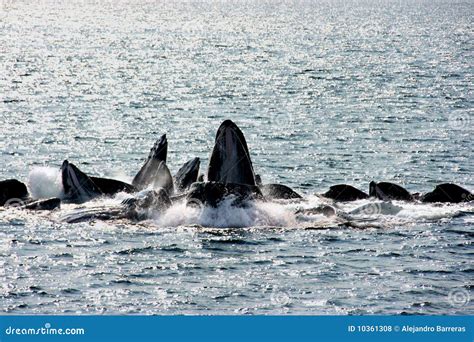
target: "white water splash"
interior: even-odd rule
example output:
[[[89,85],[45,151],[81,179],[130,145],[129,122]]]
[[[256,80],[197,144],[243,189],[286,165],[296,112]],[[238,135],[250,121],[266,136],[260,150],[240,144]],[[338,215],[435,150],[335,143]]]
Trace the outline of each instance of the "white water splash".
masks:
[[[271,226],[274,227],[288,227],[296,225],[296,220],[292,209],[281,204],[273,203],[259,202],[249,203],[246,207],[233,206],[234,198],[227,198],[219,204],[218,208],[206,207],[208,206],[198,207],[187,206],[184,201],[175,204],[163,213],[155,217],[155,221],[159,226],[168,227],[173,227],[191,225],[198,225],[206,227],[237,227]]]
[[[163,212],[153,213],[150,218],[160,227],[198,226],[221,228],[235,227],[281,227],[304,228],[310,226],[336,226],[344,220],[353,221],[363,226],[365,222],[372,224],[376,223],[382,226],[395,224],[400,225],[423,221],[431,221],[454,217],[464,213],[468,216],[474,212],[474,207],[473,203],[449,204],[432,204],[410,203],[398,201],[386,202],[370,199],[351,202],[341,202],[335,203],[317,196],[308,196],[304,201],[249,202],[245,207],[233,205],[235,199],[230,197],[220,203],[217,208],[202,206],[195,207],[186,205],[186,200],[179,201]],[[46,167],[36,167],[29,172],[28,184],[32,197],[37,199],[63,196],[63,190],[60,171],[56,168]],[[83,205],[87,207],[106,206],[114,207],[118,205],[131,194],[120,193],[111,198],[100,198]],[[322,205],[330,205],[336,209],[336,216],[328,217],[317,211],[300,212],[307,209],[316,208]]]
[[[28,181],[28,187],[33,198],[36,199],[56,197],[62,197],[63,195],[62,179],[61,175],[60,170],[50,167],[35,167],[29,172]]]

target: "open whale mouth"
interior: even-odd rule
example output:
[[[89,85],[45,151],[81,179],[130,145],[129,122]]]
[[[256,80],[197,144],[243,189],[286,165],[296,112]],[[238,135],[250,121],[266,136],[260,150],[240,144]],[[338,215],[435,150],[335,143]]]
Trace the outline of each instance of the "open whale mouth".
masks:
[[[165,134],[161,138],[156,141],[143,165],[132,181],[132,185],[139,189],[143,189],[155,182],[159,175],[160,165],[161,162],[166,163],[167,157],[168,144],[167,139]]]
[[[175,177],[175,184],[178,191],[182,192],[191,186],[191,184],[198,180],[200,164],[200,159],[197,157],[186,162],[178,171]]]
[[[243,184],[255,186],[255,176],[246,141],[244,135],[234,122],[227,120],[222,123],[217,132],[215,140],[215,144],[211,155],[208,170],[208,181],[218,182],[226,184],[231,183]]]
[[[102,193],[101,191],[88,176],[81,171],[73,164],[65,160],[61,167],[62,181],[65,199],[75,203],[82,203],[92,199],[101,195]]]

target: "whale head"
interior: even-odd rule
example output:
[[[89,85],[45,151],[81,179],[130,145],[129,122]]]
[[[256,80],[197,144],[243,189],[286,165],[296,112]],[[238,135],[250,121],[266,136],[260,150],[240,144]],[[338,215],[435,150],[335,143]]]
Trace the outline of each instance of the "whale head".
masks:
[[[230,183],[242,184],[255,186],[255,176],[246,141],[244,135],[234,122],[227,120],[220,125],[216,135],[214,147],[209,162],[207,180],[211,182]]]
[[[156,141],[149,154],[145,162],[141,168],[132,181],[132,185],[139,189],[143,189],[145,188],[154,182],[159,169],[160,162],[166,163],[168,146],[166,135],[162,135],[161,138]]]
[[[197,157],[192,159],[187,162],[180,168],[175,176],[175,181],[176,187],[178,191],[183,191],[187,189],[190,185],[198,180],[200,164],[200,159]]]
[[[68,162],[68,160],[65,160],[61,167],[62,182],[64,194],[64,199],[68,200],[75,203],[83,203],[101,195],[102,192],[91,179],[91,178],[84,173],[78,168],[73,164]]]

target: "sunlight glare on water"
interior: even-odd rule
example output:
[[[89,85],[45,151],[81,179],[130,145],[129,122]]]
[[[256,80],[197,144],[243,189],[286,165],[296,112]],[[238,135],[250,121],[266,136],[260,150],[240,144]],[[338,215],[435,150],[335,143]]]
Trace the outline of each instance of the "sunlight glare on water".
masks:
[[[46,198],[59,192],[56,172],[65,158],[90,174],[131,181],[155,140],[166,133],[169,141],[168,163],[173,175],[185,161],[199,156],[204,173],[217,129],[222,120],[233,119],[245,133],[256,172],[268,183],[284,183],[308,197],[304,204],[258,203],[246,209],[230,207],[226,202],[219,209],[192,209],[178,203],[149,221],[135,224],[126,221],[64,224],[57,213],[30,214],[16,209],[0,210],[0,307],[3,313],[84,314],[457,314],[473,314],[472,302],[454,303],[449,301],[451,291],[462,291],[472,298],[472,205],[424,205],[396,203],[382,211],[358,216],[373,222],[362,229],[342,227],[320,215],[295,214],[296,209],[322,203],[315,195],[338,183],[350,183],[366,191],[371,180],[397,182],[412,192],[428,192],[441,182],[455,182],[473,191],[472,124],[473,118],[472,3],[459,1],[300,1],[294,2],[204,1],[179,2],[139,1],[0,1],[0,179],[17,178],[28,183],[33,195]],[[339,209],[347,213],[371,202],[340,204]]]

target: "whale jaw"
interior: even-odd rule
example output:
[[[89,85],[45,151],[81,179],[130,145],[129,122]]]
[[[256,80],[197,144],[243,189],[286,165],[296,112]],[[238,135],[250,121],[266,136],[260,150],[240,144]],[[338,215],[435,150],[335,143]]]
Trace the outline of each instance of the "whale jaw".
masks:
[[[254,172],[247,145],[244,135],[234,122],[227,120],[222,123],[217,132],[214,146],[209,163],[208,170],[207,180],[211,182],[219,182],[225,184],[231,183],[238,184],[242,184],[256,186]]]
[[[184,191],[190,187],[192,183],[196,182],[198,180],[200,164],[200,159],[196,157],[192,159],[187,162],[180,168],[175,176],[175,180],[176,190],[180,192]]]
[[[151,184],[155,182],[157,175],[157,171],[159,167],[161,162],[166,163],[168,146],[166,135],[164,135],[156,141],[149,154],[145,162],[141,168],[132,181],[132,185],[138,189],[143,189],[147,187]]]
[[[74,203],[83,203],[93,199],[103,194],[102,192],[95,184],[91,179],[91,178],[81,171],[73,164],[65,160],[61,167],[62,182],[64,193],[65,199],[70,201]]]

